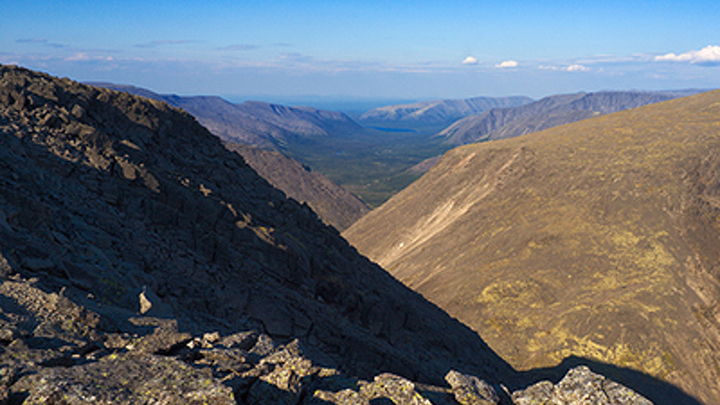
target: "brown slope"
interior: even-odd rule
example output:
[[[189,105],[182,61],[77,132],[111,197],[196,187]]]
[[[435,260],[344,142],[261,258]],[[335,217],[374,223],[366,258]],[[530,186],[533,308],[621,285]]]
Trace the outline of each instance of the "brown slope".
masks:
[[[278,152],[264,150],[250,146],[233,143],[225,143],[227,148],[240,154],[251,167],[261,176],[288,196],[298,201],[307,203],[325,223],[333,226],[340,231],[344,230],[370,211],[369,207],[351,193],[336,184],[320,173],[314,172],[305,166],[294,160],[286,157]]]
[[[361,256],[331,228],[321,223],[313,212],[273,188],[190,115],[158,101],[84,85],[15,67],[0,66],[0,273],[2,277],[0,361],[3,370],[0,392],[21,376],[70,372],[66,368],[99,366],[130,356],[147,342],[146,366],[155,371],[159,356],[182,354],[188,339],[169,326],[141,345],[137,334],[158,325],[173,325],[196,336],[217,331],[224,335],[251,329],[285,343],[297,338],[320,358],[351,375],[368,377],[387,370],[420,380],[440,382],[450,367],[474,373],[494,382],[514,382],[513,372],[477,335]],[[257,364],[257,354],[238,352],[225,359],[212,351],[196,352],[183,360],[205,360],[188,366],[209,381],[207,366],[241,358]],[[39,316],[33,319],[20,308],[25,284],[42,291],[49,302],[47,310],[28,304]],[[246,390],[259,374],[240,377],[246,366],[211,376],[217,384],[232,378]],[[67,322],[53,310],[73,312]],[[166,345],[164,335],[178,335]],[[136,319],[144,314],[163,319]],[[19,329],[4,329],[11,320]],[[262,374],[273,367],[258,365]]]
[[[452,150],[429,173],[351,227],[344,235],[354,246],[410,286],[479,332],[495,350],[519,369],[552,365],[573,354],[638,369],[696,393],[707,404],[720,403],[720,265],[720,92],[716,91],[596,118],[513,139],[465,146]]]

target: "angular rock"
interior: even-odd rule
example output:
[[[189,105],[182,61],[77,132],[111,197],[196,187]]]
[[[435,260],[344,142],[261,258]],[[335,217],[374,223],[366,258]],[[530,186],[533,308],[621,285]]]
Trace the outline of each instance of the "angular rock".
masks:
[[[432,405],[429,401],[417,392],[414,383],[404,378],[388,373],[377,375],[372,382],[361,385],[360,392],[361,396],[371,401],[382,398],[390,399],[394,403],[400,405]]]
[[[609,405],[652,405],[652,402],[628,388],[607,379],[603,376],[592,372],[587,366],[580,366],[570,370],[558,384],[554,385],[548,381],[539,382],[523,390],[514,392],[511,397],[516,405],[584,405],[588,404]]]
[[[497,405],[501,399],[490,385],[474,376],[465,375],[456,371],[452,370],[444,378],[452,388],[452,392],[457,402],[463,405]]]

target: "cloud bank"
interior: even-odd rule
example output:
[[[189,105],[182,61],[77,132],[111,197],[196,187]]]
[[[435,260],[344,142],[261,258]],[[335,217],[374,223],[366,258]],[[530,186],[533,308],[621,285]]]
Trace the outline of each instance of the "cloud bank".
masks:
[[[707,66],[720,66],[720,46],[714,45],[710,45],[698,51],[691,51],[679,54],[671,53],[655,57],[654,60],[657,61],[682,62],[689,62],[689,63]]]

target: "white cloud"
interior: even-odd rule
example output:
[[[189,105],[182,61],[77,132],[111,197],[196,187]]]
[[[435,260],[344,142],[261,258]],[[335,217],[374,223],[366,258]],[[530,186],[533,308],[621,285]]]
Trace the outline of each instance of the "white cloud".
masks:
[[[471,56],[467,56],[462,62],[463,64],[470,65],[478,64],[478,60],[475,57]]]
[[[578,64],[573,64],[563,69],[569,72],[584,71],[589,71],[590,69],[582,65]]]
[[[720,46],[714,45],[710,45],[698,51],[690,51],[677,55],[674,53],[670,53],[655,57],[654,60],[657,61],[684,62],[689,62],[693,64],[706,65],[713,66],[720,65]]]
[[[559,66],[543,65],[539,65],[537,69],[546,70],[560,71],[575,72],[581,72],[590,71],[590,68],[580,64],[571,64],[573,65],[558,67]]]
[[[495,65],[495,67],[500,68],[514,68],[518,66],[518,62],[513,60],[506,60],[508,61],[503,61],[502,63]]]

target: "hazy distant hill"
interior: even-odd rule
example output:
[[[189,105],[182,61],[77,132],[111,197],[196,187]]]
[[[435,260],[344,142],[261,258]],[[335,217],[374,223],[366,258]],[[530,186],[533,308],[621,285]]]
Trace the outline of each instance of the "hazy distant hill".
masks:
[[[164,101],[171,105],[185,110],[197,118],[200,123],[223,140],[270,149],[276,149],[298,138],[325,137],[331,135],[351,135],[364,129],[345,114],[338,112],[320,110],[309,107],[291,107],[255,101],[251,101],[240,104],[234,104],[216,96],[203,96],[185,97],[173,95],[161,95],[148,90],[132,86],[103,83],[90,83],[90,84]]]
[[[720,90],[598,117],[515,138],[463,146],[448,152],[432,170],[347,230],[343,235],[362,252],[408,285],[478,331],[511,365],[522,369],[555,365],[569,356],[581,356],[642,371],[676,384],[710,404],[720,404],[720,233]],[[542,105],[604,112],[668,96],[641,93],[601,94],[552,97],[515,111],[550,111]],[[529,116],[496,109],[483,115],[484,122]],[[476,138],[459,137],[454,140],[465,142]]]
[[[485,140],[509,138],[588,118],[597,115],[610,113],[668,100],[697,93],[697,89],[685,91],[652,92],[636,91],[604,91],[592,93],[553,95],[532,103],[510,108],[496,108],[458,120],[438,134],[452,144],[461,145]]]
[[[436,100],[410,104],[386,106],[367,111],[358,119],[364,123],[374,125],[383,125],[404,124],[413,126],[422,125],[432,126],[442,124],[446,125],[459,119],[470,115],[477,114],[493,108],[512,107],[529,103],[534,101],[528,97],[516,96],[514,97],[480,97],[457,100]]]
[[[284,192],[287,196],[306,203],[327,223],[342,231],[370,211],[369,207],[351,193],[331,181],[323,175],[313,171],[294,160],[286,157],[280,153],[235,143],[225,143],[227,148],[240,154],[250,166],[273,185]]]

